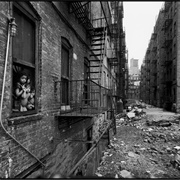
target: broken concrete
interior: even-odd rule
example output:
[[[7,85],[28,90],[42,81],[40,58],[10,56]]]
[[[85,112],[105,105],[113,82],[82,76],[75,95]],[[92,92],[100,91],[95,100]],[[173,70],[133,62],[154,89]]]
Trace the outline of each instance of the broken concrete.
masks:
[[[180,156],[176,154],[180,148],[180,128],[178,122],[177,124],[178,115],[166,113],[160,110],[162,109],[157,109],[149,107],[146,111],[147,115],[144,117],[141,116],[140,120],[134,122],[134,118],[123,117],[124,121],[120,123],[117,129],[117,135],[112,138],[110,142],[109,148],[106,150],[108,157],[104,158],[104,161],[101,165],[97,170],[98,173],[102,174],[102,177],[123,178],[176,178],[180,177],[179,164]],[[162,125],[165,121],[172,124],[169,126],[165,126],[155,125],[150,127],[146,124],[147,120],[151,121],[153,120],[157,122]],[[154,113],[154,110],[159,113]],[[117,124],[119,121],[117,119]]]

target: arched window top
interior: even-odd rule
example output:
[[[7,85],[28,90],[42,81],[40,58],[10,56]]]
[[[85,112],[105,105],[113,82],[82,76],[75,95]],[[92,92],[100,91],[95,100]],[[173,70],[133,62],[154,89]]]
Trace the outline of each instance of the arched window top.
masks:
[[[66,46],[68,49],[72,48],[72,46],[67,38],[63,37],[61,37],[62,45]]]

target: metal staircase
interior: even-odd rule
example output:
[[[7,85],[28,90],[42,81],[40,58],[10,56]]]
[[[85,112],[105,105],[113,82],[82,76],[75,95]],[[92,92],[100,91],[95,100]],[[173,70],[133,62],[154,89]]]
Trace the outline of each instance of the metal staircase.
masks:
[[[101,85],[101,78],[102,74],[103,60],[105,53],[105,49],[106,43],[105,45],[106,33],[106,27],[99,27],[94,29],[94,33],[92,37],[92,41],[91,46],[92,54],[90,56],[90,78],[95,82]]]
[[[80,107],[80,113],[86,112],[86,114],[94,112],[96,110],[100,111],[105,109],[104,108],[110,112],[114,131],[116,134],[116,129],[115,125],[116,125],[115,115],[116,103],[112,91],[106,87],[103,83],[103,69],[108,67],[104,66],[103,60],[106,55],[107,38],[107,34],[110,35],[111,15],[110,9],[108,9],[108,2],[101,2],[100,4],[103,10],[104,16],[96,17],[94,19],[90,19],[90,11],[91,3],[87,2],[70,2],[69,5],[70,9],[70,13],[74,13],[78,19],[80,24],[82,24],[86,29],[91,40],[91,52],[89,60],[90,61],[89,68],[89,79],[87,84],[87,88],[84,88],[83,85],[84,82],[79,81],[77,82],[70,82],[76,84],[75,87],[80,88],[83,93],[83,95],[80,101],[76,99],[74,108],[76,107]],[[113,57],[110,59],[109,57],[110,64],[117,67],[117,58]],[[114,46],[117,46],[116,42]],[[117,41],[115,37],[115,42]],[[73,107],[73,105],[70,106]]]

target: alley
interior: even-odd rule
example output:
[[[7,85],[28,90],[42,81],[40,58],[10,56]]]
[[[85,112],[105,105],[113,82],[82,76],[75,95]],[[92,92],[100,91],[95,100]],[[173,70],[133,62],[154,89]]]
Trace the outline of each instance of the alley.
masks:
[[[107,177],[120,178],[133,177],[138,178],[153,177],[180,177],[180,133],[179,129],[180,111],[180,2],[145,2],[103,1],[18,1],[0,1],[0,135],[0,178],[15,178],[19,179],[43,177],[47,178],[58,177]],[[130,103],[134,103],[131,109],[127,109]]]
[[[180,148],[179,140],[180,138],[179,115],[174,113],[163,111],[162,109],[149,106],[148,108],[142,110],[147,113],[140,118],[132,119],[128,119],[126,115],[119,115],[116,117],[117,125],[117,134],[111,138],[111,143],[107,149],[104,152],[101,163],[96,172],[96,175],[100,177],[130,178],[175,178],[180,177],[180,170],[179,172],[178,167],[180,160],[179,156],[177,153]]]

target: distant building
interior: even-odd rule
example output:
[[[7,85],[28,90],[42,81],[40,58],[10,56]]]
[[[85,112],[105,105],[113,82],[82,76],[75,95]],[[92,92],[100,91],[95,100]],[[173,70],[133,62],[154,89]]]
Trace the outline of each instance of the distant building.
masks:
[[[143,63],[141,67],[141,81],[140,85],[141,93],[141,99],[145,102],[158,107],[163,108],[170,111],[176,111],[178,114],[180,111],[180,85],[179,87],[180,81],[180,30],[179,32],[180,24],[180,2],[173,1],[171,2],[165,2],[162,7],[160,11],[152,33],[151,38],[149,41],[148,47],[146,51],[145,56]]]
[[[132,58],[130,61],[129,77],[129,81],[128,94],[128,98],[131,99],[139,99],[139,90],[140,80],[140,76],[139,76],[140,74],[138,62],[140,60]]]
[[[138,61],[140,60],[132,58],[130,61],[130,69],[129,73],[130,75],[135,74],[139,74],[139,66]]]

